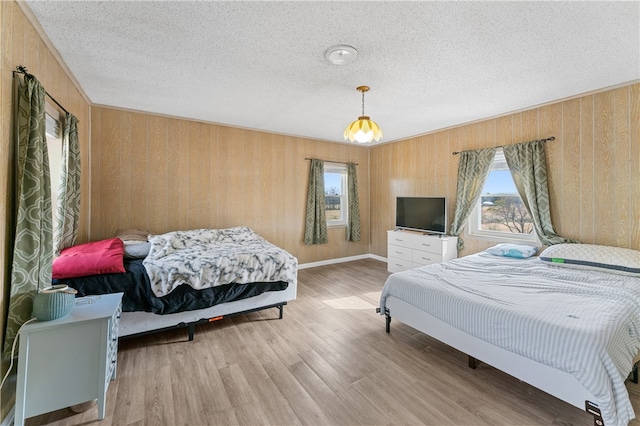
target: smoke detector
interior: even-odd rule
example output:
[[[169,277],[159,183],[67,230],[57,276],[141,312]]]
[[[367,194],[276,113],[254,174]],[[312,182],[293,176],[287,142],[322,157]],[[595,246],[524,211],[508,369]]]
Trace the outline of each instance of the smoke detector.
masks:
[[[358,54],[357,50],[353,47],[348,45],[336,45],[329,48],[325,51],[325,58],[331,63],[335,65],[345,65],[350,63],[354,61]]]

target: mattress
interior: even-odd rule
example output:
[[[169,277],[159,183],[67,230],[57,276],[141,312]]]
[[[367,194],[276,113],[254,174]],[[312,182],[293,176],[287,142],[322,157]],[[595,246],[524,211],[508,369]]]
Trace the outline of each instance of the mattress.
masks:
[[[475,337],[509,351],[571,374],[592,393],[601,409],[606,424],[627,424],[634,416],[624,381],[633,367],[633,359],[640,351],[640,284],[638,278],[607,273],[570,269],[546,264],[537,258],[513,259],[482,253],[454,260],[390,275],[382,291],[380,303],[381,312],[385,312],[385,299],[394,296]]]
[[[230,301],[246,299],[270,291],[279,291],[284,290],[290,285],[285,281],[265,282],[258,282],[246,284],[224,284],[219,286],[198,290],[186,285],[179,286],[173,291],[164,297],[156,297],[151,288],[150,280],[142,263],[142,259],[124,261],[125,273],[95,275],[77,278],[65,279],[64,283],[76,289],[79,297],[84,296],[123,292],[123,311],[128,312],[144,311],[162,315],[205,308]],[[63,280],[54,280],[56,283]]]

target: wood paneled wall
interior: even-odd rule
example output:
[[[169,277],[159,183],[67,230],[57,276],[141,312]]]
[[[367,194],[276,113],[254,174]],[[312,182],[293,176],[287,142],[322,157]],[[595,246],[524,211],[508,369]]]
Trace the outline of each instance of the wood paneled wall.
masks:
[[[10,265],[13,228],[11,217],[14,209],[13,195],[13,174],[14,160],[12,114],[13,103],[12,99],[13,83],[12,71],[19,65],[24,65],[44,86],[49,93],[79,120],[79,136],[81,147],[83,179],[81,183],[83,192],[81,209],[80,240],[87,241],[87,220],[89,187],[88,182],[89,168],[88,154],[89,130],[89,105],[59,63],[15,1],[0,1],[0,44],[2,48],[2,55],[0,61],[0,131],[2,140],[0,148],[0,168],[2,175],[0,190],[0,213],[3,218],[0,228],[0,237],[2,241],[0,248],[0,279],[2,280],[0,328],[3,340],[10,281]],[[11,381],[4,387],[0,396],[0,420],[4,418],[14,401],[14,390]],[[3,376],[8,366],[3,361],[1,369]]]
[[[294,254],[301,263],[305,263],[369,253],[369,182],[368,149],[357,146],[325,142],[102,107],[93,107],[91,122],[91,226],[90,238],[94,240],[113,236],[117,229],[135,227],[158,233],[181,229],[229,227],[243,225],[249,226],[268,240]],[[329,228],[329,244],[316,246],[303,246],[304,220],[310,163],[304,158],[316,158],[332,161],[359,163],[357,167],[362,225],[361,242],[347,242],[345,227]]]
[[[588,243],[602,244],[640,249],[640,83],[627,86],[496,118],[372,148],[370,154],[371,180],[371,253],[386,257],[386,231],[395,225],[395,197],[400,196],[447,196],[449,222],[454,217],[458,159],[452,152],[494,146],[500,146],[553,136],[557,139],[546,144],[552,217],[556,231],[562,235]],[[495,243],[465,237],[466,248],[461,255],[477,252]]]

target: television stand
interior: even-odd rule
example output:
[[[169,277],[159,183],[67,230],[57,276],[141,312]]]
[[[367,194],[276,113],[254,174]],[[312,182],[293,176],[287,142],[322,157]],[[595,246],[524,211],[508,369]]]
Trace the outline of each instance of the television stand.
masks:
[[[453,237],[439,234],[433,235],[426,235],[422,232],[418,231],[397,229],[393,231],[388,231],[388,244],[387,259],[389,272],[397,272],[457,258],[457,237]]]
[[[395,228],[394,232],[400,232],[413,234],[418,235],[428,236],[439,237],[439,238],[447,236],[446,234],[435,232],[426,231],[422,230],[410,229],[400,228]]]

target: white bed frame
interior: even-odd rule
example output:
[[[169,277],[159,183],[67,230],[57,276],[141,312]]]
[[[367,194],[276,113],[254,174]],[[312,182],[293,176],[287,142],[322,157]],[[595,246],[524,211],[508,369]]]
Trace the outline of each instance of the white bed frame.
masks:
[[[225,317],[270,308],[279,308],[280,312],[279,317],[282,318],[284,305],[296,298],[297,292],[297,282],[290,283],[285,290],[277,291],[268,291],[259,295],[244,299],[219,304],[208,308],[171,314],[161,315],[148,312],[122,312],[119,328],[119,337],[123,337],[176,328],[189,327],[189,340],[193,340],[194,329],[197,324],[219,320]]]
[[[386,298],[387,320],[395,319],[416,329],[474,358],[492,366],[516,378],[594,415],[594,422],[602,421],[598,410],[587,409],[586,402],[590,402],[596,407],[594,396],[574,377],[568,373],[540,363],[493,345],[461,331],[431,315],[393,296]],[[389,322],[387,322],[387,332],[389,332]],[[640,360],[640,354],[634,361]],[[470,358],[470,367],[472,362]]]

